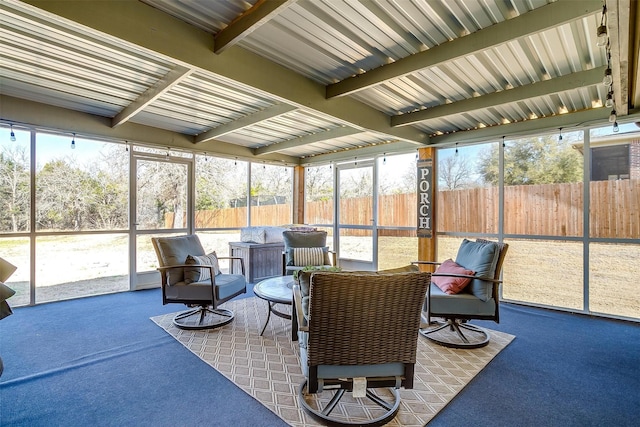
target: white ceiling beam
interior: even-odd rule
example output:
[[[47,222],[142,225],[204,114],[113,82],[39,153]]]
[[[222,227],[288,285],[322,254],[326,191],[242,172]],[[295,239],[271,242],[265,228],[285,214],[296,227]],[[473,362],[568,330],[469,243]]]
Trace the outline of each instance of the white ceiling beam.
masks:
[[[226,27],[217,34],[215,36],[214,52],[218,54],[222,52],[229,47],[234,45],[287,8],[298,0],[259,0],[253,6],[233,21]]]
[[[96,1],[27,0],[23,2],[98,31],[157,53],[191,68],[199,68],[249,88],[254,88],[257,93],[269,94],[283,102],[325,115],[346,125],[364,129],[396,139],[421,144],[427,144],[430,138],[424,132],[410,126],[393,128],[386,114],[349,97],[326,100],[325,95],[325,86],[258,55],[237,46],[232,46],[222,55],[213,55],[214,42],[211,34],[138,1],[116,1],[112,2]]]
[[[276,104],[255,113],[242,117],[237,120],[223,124],[196,136],[194,142],[199,143],[204,142],[258,123],[287,113],[296,110],[297,108],[293,106],[284,104]]]
[[[254,149],[254,155],[259,156],[271,153],[283,151],[288,149],[315,143],[352,135],[362,133],[362,130],[345,126],[318,133],[306,135],[301,137],[288,140],[262,147]]]
[[[181,66],[177,66],[150,87],[135,100],[116,115],[112,120],[112,127],[115,127],[127,121],[140,112],[147,106],[167,92],[173,87],[178,84],[192,74],[194,70]]]
[[[326,86],[326,97],[329,99],[351,94],[406,75],[478,52],[570,22],[582,17],[594,14],[602,8],[602,0],[587,0],[578,2],[573,0],[559,0],[553,3],[540,7],[515,18],[485,28],[474,33],[434,47],[398,60],[394,62]]]
[[[597,84],[601,84],[606,66],[571,74],[556,78],[485,95],[475,98],[471,98],[418,111],[391,117],[391,126],[401,126],[414,124],[419,122],[482,109],[516,102],[565,91]]]

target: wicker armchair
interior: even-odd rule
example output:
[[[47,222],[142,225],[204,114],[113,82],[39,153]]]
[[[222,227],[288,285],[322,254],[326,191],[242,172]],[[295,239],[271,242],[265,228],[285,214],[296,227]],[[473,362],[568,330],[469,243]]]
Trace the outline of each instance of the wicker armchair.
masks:
[[[315,418],[335,424],[380,425],[394,419],[400,403],[399,387],[412,388],[422,307],[430,280],[430,273],[416,271],[399,273],[347,272],[321,272],[309,272],[309,298],[303,305],[303,292],[299,284],[294,285],[294,311],[297,322],[302,370],[307,380],[299,387],[299,398],[302,406]],[[345,419],[345,415],[331,413],[347,390],[351,398],[368,409],[360,412],[371,417],[362,419]],[[327,405],[322,391],[336,391]]]

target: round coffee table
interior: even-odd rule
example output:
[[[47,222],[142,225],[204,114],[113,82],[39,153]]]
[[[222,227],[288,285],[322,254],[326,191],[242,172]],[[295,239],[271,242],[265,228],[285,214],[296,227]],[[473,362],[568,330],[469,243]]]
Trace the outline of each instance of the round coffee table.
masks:
[[[261,281],[254,286],[253,291],[256,296],[267,301],[268,303],[268,315],[263,328],[260,334],[262,336],[270,319],[271,313],[279,317],[287,319],[293,318],[290,314],[279,311],[274,307],[278,304],[291,305],[293,297],[292,288],[294,281],[293,276],[282,276],[280,277],[274,277]]]

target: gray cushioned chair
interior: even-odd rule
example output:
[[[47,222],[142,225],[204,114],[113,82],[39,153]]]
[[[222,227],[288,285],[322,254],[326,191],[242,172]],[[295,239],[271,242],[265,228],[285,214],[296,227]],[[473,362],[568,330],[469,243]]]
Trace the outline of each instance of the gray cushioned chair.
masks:
[[[434,272],[431,276],[436,276],[463,278],[471,278],[470,283],[459,293],[451,295],[444,292],[432,282],[425,302],[427,324],[421,330],[421,334],[430,340],[444,346],[456,348],[477,348],[485,346],[489,343],[489,335],[486,330],[468,322],[473,319],[492,320],[499,324],[499,286],[502,282],[500,278],[503,264],[509,244],[480,239],[473,241],[464,239],[458,251],[455,262],[466,269],[474,271],[474,275],[455,274]],[[440,265],[440,262],[418,261],[414,264],[421,264]],[[433,318],[439,318],[444,320],[433,320]]]
[[[412,388],[422,307],[430,280],[430,273],[415,271],[397,273],[313,271],[300,273],[300,277],[308,275],[308,304],[302,304],[303,294],[299,283],[294,285],[294,316],[297,322],[302,371],[307,380],[299,387],[299,399],[302,407],[314,417],[332,424],[382,425],[395,417],[400,405],[399,387]],[[369,417],[355,420],[346,419],[338,411],[332,412],[346,391],[353,393],[354,387],[361,392],[359,397],[367,397],[356,401],[368,407],[360,412]],[[331,398],[318,397],[319,392],[336,392]],[[386,393],[373,389],[387,388]]]
[[[327,232],[322,230],[308,231],[303,231],[287,230],[282,233],[284,245],[283,260],[283,275],[289,275],[296,271],[308,266],[319,267],[326,267],[337,266],[336,254],[328,250],[327,241]],[[303,259],[296,259],[296,253],[295,249],[304,249],[306,248],[317,248],[322,250],[322,262],[309,264]]]
[[[217,259],[228,259],[232,262],[239,262],[241,274],[224,274],[217,271],[217,265],[202,263],[193,260],[197,257],[205,258],[206,254],[197,235],[186,235],[182,236],[151,238],[158,259],[162,282],[163,304],[174,303],[186,304],[190,309],[175,316],[173,323],[178,327],[184,329],[205,329],[218,327],[227,324],[233,320],[234,314],[231,310],[218,308],[220,304],[246,292],[246,284],[243,260],[237,257],[217,257]],[[200,276],[199,270],[206,269],[205,280],[190,281],[188,277]],[[192,263],[186,264],[189,256]]]

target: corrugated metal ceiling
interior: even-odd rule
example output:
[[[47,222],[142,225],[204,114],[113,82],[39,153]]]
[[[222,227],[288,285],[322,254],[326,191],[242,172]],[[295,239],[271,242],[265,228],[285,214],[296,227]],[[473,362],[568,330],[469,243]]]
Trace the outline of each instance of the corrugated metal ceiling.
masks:
[[[184,66],[189,70],[142,108],[136,110],[129,121],[189,135],[200,136],[213,132],[216,141],[296,157],[308,157],[397,141],[403,138],[362,127],[359,122],[323,112],[252,87],[240,81],[197,68],[128,42],[42,11],[17,0],[6,0],[1,3],[0,75],[2,94],[112,118],[165,82],[172,72]],[[290,3],[243,36],[232,49],[245,49],[328,87],[423,53],[462,39],[481,45],[482,38],[472,39],[475,34],[558,2],[548,0],[477,0],[425,1],[415,0],[300,0]],[[404,72],[344,95],[392,118],[486,97],[606,66],[606,51],[596,45],[595,28],[599,25],[601,13],[591,8],[589,12],[560,25],[457,56]],[[465,110],[404,124],[433,136],[600,108],[609,89],[589,79],[583,85]],[[258,0],[244,1],[185,2],[172,0],[142,0],[146,4],[215,35],[232,27],[245,11],[262,7]],[[334,137],[309,139],[303,145],[294,143],[324,132]],[[350,131],[336,135],[336,129],[348,127]],[[283,107],[287,107],[269,115],[269,110]],[[232,131],[214,132],[227,126]],[[241,126],[232,127],[239,121],[247,121]]]

